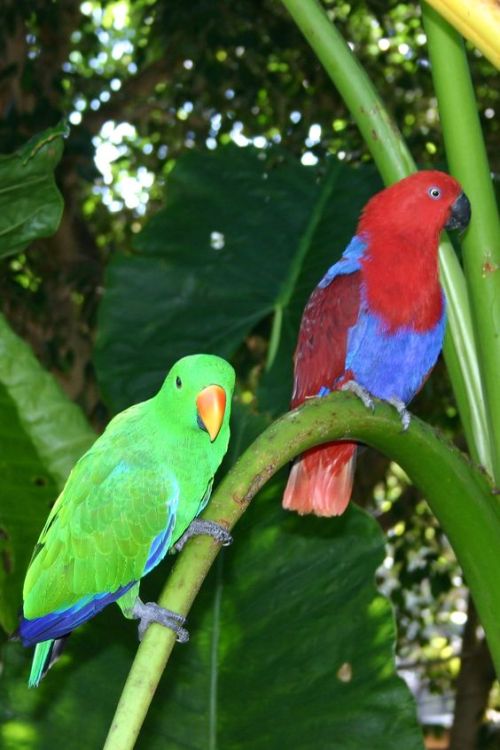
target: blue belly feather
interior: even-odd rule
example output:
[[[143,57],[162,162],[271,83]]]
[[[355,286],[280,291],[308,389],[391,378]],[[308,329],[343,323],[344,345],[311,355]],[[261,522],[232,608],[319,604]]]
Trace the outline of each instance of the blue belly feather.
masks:
[[[387,332],[380,318],[366,311],[362,312],[356,324],[349,330],[346,360],[346,370],[351,370],[355,380],[376,397],[386,400],[397,398],[407,404],[420,389],[426,377],[434,365],[441,351],[446,323],[445,307],[443,303],[443,313],[436,326],[425,332],[418,332],[409,327],[402,327],[393,332]]]
[[[389,332],[382,319],[369,311],[366,301],[366,294],[362,283],[360,311],[356,324],[348,330],[346,354],[345,371],[351,371],[354,379],[375,396],[385,400],[396,398],[408,403],[418,391],[435,363],[441,350],[446,323],[445,300],[443,295],[443,313],[437,324],[427,332],[416,331],[409,326],[400,328],[393,332]],[[327,288],[336,277],[357,272],[362,269],[361,260],[368,245],[368,237],[355,235],[339,260],[330,267],[318,285],[322,289]],[[325,383],[318,393],[319,396],[327,395],[336,383]]]

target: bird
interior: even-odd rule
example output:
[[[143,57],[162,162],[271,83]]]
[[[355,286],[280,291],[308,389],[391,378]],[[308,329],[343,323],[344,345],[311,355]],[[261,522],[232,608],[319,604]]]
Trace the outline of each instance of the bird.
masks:
[[[29,681],[30,688],[37,686],[58,655],[67,635],[113,602],[117,603],[126,617],[139,619],[139,638],[143,636],[150,622],[159,622],[175,631],[180,642],[188,639],[183,617],[152,602],[144,604],[139,597],[140,582],[164,557],[171,547],[181,548],[190,536],[201,533],[209,534],[224,545],[231,542],[230,534],[216,523],[196,518],[209,501],[215,474],[227,450],[230,434],[229,422],[235,374],[231,365],[217,356],[201,354],[181,358],[170,370],[156,396],[122,411],[112,419],[103,433],[75,465],[50,513],[36,545],[24,581],[22,615],[17,633],[25,647],[36,644]]]
[[[411,417],[405,408],[426,381],[440,353],[446,325],[446,301],[439,282],[438,267],[439,236],[443,229],[466,229],[471,217],[471,205],[458,181],[442,171],[424,170],[410,175],[372,196],[363,209],[355,233],[338,262],[331,266],[313,291],[303,312],[294,358],[294,382],[291,407],[295,408],[311,397],[323,397],[333,391],[350,390],[357,394],[369,408],[373,408],[373,397],[387,401],[398,410],[405,430]],[[353,442],[333,442],[309,449],[293,462],[282,502],[285,509],[328,517],[343,514],[351,497],[357,447]]]

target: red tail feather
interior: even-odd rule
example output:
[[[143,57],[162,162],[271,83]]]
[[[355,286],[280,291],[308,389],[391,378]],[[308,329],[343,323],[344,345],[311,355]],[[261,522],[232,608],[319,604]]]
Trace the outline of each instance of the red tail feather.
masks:
[[[342,514],[348,505],[351,496],[356,454],[356,445],[352,443],[333,443],[313,448],[302,455],[293,464],[283,498],[283,508],[296,511],[301,515],[311,513],[320,516],[334,516]]]

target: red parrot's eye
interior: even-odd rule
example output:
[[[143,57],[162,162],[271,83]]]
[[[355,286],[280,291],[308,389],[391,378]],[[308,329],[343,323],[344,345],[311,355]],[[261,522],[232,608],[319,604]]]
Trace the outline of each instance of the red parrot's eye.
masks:
[[[428,194],[432,199],[436,200],[440,198],[441,196],[441,190],[437,187],[432,187],[428,189]]]

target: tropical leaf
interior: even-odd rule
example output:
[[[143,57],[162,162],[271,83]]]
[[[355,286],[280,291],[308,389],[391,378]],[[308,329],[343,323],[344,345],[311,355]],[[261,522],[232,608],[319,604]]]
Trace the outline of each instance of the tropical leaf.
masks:
[[[264,490],[236,530],[234,545],[222,554],[199,596],[189,620],[191,643],[176,648],[138,741],[137,748],[181,750],[247,750],[330,747],[345,750],[368,747],[372,750],[422,750],[423,745],[410,692],[394,672],[394,621],[390,604],[376,592],[372,577],[384,554],[384,540],[375,522],[353,505],[345,516],[337,520],[301,519],[280,509],[278,499],[283,484],[278,480]],[[42,750],[59,745],[62,737],[66,749],[101,746],[129,664],[136,635],[135,626],[122,619],[115,607],[77,631],[68,643],[67,652],[35,692],[25,689],[30,654],[17,643],[5,646],[5,679],[0,690],[0,704],[6,720],[3,732],[5,750],[14,750],[20,734],[32,737],[32,746]],[[164,569],[145,585],[149,596],[158,590]]]
[[[15,629],[21,602],[22,581],[36,540],[51,506],[74,463],[93,442],[95,435],[79,408],[65,396],[50,373],[44,370],[27,344],[13,332],[4,318],[0,315],[0,463],[2,470],[0,490],[0,625],[9,633]],[[60,158],[65,127],[61,125],[38,135],[12,156],[0,157],[0,256],[21,250],[32,240],[53,233],[57,228],[63,208],[62,198],[54,182],[53,171]]]
[[[50,373],[44,370],[27,344],[16,335],[0,314],[0,450],[2,473],[0,488],[0,623],[9,633],[15,629],[21,604],[22,581],[34,546],[50,508],[74,463],[95,440],[95,435],[78,406],[67,398]]]
[[[114,411],[149,396],[159,386],[165,371],[175,359],[190,352],[209,351],[229,358],[259,322],[271,316],[276,319],[273,352],[280,348],[280,404],[275,410],[287,404],[291,366],[290,357],[303,303],[325,270],[340,255],[355,227],[357,214],[378,181],[370,169],[355,170],[332,158],[324,175],[281,154],[268,155],[249,148],[226,147],[211,153],[192,152],[180,158],[168,179],[165,208],[153,218],[138,237],[133,254],[118,254],[109,265],[99,320],[96,363],[104,394]],[[287,367],[287,379],[283,383],[283,368]]]
[[[22,582],[38,534],[57,494],[54,481],[34,449],[32,443],[20,424],[15,404],[4,388],[0,386],[0,461],[1,471],[0,494],[0,625],[10,634],[17,628],[17,619],[21,601]]]
[[[33,240],[52,235],[58,228],[63,209],[63,200],[54,180],[54,171],[61,157],[63,149],[63,139],[67,133],[66,125],[62,123],[57,126],[45,131],[32,139],[14,154],[0,156],[0,257],[20,252]]]

